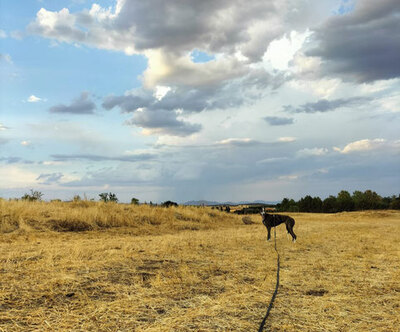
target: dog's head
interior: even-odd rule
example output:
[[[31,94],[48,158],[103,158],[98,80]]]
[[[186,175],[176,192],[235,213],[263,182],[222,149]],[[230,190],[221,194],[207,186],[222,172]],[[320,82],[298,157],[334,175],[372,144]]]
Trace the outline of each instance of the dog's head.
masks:
[[[264,217],[268,216],[268,214],[265,210],[265,208],[262,208],[261,212],[260,213],[263,218],[266,218]]]

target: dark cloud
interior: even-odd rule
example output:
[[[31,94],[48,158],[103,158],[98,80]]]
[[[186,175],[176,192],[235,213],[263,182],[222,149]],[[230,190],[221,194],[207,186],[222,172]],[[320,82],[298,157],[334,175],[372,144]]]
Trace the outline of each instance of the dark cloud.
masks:
[[[102,106],[109,111],[115,107],[119,107],[122,112],[135,112],[134,117],[127,123],[129,124],[151,129],[153,133],[161,133],[167,135],[186,136],[201,130],[201,126],[197,124],[190,124],[177,119],[176,110],[182,110],[184,114],[204,111],[209,110],[224,109],[238,107],[244,104],[250,104],[264,93],[269,86],[274,89],[283,84],[286,79],[283,75],[279,74],[275,76],[270,75],[263,69],[256,69],[249,72],[248,74],[241,78],[221,82],[217,84],[210,86],[205,85],[200,87],[190,88],[182,86],[174,87],[161,99],[157,99],[154,95],[152,91],[141,88],[132,91],[128,94],[121,96],[109,96],[104,99]]]
[[[128,54],[150,50],[161,49],[172,54],[182,54],[197,49],[208,53],[233,54],[239,51],[252,62],[260,61],[271,41],[289,31],[295,30],[299,31],[317,23],[331,13],[335,0],[327,0],[314,3],[304,0],[254,0],[246,3],[241,0],[188,0],[184,2],[177,0],[164,1],[160,0],[131,0],[129,1],[118,1],[118,9],[111,12],[94,3],[90,11],[86,9],[77,13],[71,13],[65,8],[58,12],[42,9],[37,12],[36,18],[28,27],[28,32],[63,42],[80,43],[100,48],[124,51]]]
[[[294,119],[293,118],[279,117],[274,116],[270,116],[268,117],[264,117],[264,120],[270,124],[272,126],[277,126],[293,124],[294,123]]]
[[[285,111],[293,113],[310,113],[325,112],[332,111],[339,108],[348,107],[355,107],[363,104],[371,98],[363,97],[352,97],[354,98],[342,99],[329,100],[323,99],[316,101],[318,102],[304,104],[298,107],[294,107],[290,105],[285,105],[284,108]]]
[[[49,185],[49,184],[58,183],[63,176],[65,176],[61,173],[60,172],[56,173],[41,174],[35,179],[41,182],[38,183],[42,184]]]
[[[92,102],[89,98],[89,94],[87,92],[83,92],[80,96],[80,97],[77,98],[69,105],[60,104],[52,107],[49,110],[49,112],[54,113],[60,113],[83,114],[94,114],[93,110],[97,107],[96,106],[93,101]]]
[[[176,136],[188,136],[195,133],[200,131],[203,127],[199,124],[192,124],[177,118],[178,116],[175,111],[163,110],[150,110],[146,109],[144,110],[135,112],[131,120],[127,121],[127,124],[131,125],[135,125],[149,131],[152,134],[160,134]]]
[[[255,69],[247,73],[244,77],[220,82],[212,86],[206,85],[198,87],[186,87],[182,86],[174,87],[160,100],[156,98],[151,90],[147,90],[143,88],[136,89],[128,94],[120,96],[109,96],[104,99],[102,105],[106,110],[110,110],[115,107],[119,107],[124,112],[133,112],[140,108],[146,108],[152,110],[176,110],[180,109],[186,112],[200,112],[205,110],[224,109],[241,106],[245,101],[250,102],[254,94],[255,89],[259,94],[269,87],[275,89],[282,85],[287,78],[283,75],[279,73],[274,76],[268,73],[263,69]]]
[[[306,52],[307,56],[317,56],[322,58],[322,70],[329,75],[339,75],[345,78],[361,82],[369,82],[377,80],[396,78],[400,76],[399,56],[400,52],[400,0],[384,0],[380,1],[370,0],[357,1],[354,11],[343,15],[338,15],[331,18],[324,24],[316,29]]]
[[[248,30],[250,27],[274,18],[280,10],[278,2],[258,0],[244,3],[239,0],[206,0],[200,1],[194,0],[183,3],[178,0],[166,1],[158,0],[150,1],[126,1],[113,26],[118,30],[127,31],[134,28],[135,32],[134,39],[136,48],[140,50],[161,48],[168,49],[174,52],[184,49],[203,48],[213,52],[221,52],[225,51],[232,52],[237,44],[246,44],[243,50],[246,56],[258,58],[264,53],[269,42],[282,32],[282,27],[278,25],[272,26],[264,23],[256,44]]]
[[[137,154],[118,156],[106,156],[91,154],[54,154],[50,156],[58,161],[79,160],[102,161],[114,161],[131,162],[135,162],[146,161],[154,159],[155,155],[148,153],[141,154]]]
[[[115,107],[119,107],[123,112],[133,112],[139,108],[148,107],[155,103],[156,99],[150,91],[142,89],[137,89],[134,93],[128,95],[116,96],[111,95],[104,98],[102,105],[106,110],[110,110]]]

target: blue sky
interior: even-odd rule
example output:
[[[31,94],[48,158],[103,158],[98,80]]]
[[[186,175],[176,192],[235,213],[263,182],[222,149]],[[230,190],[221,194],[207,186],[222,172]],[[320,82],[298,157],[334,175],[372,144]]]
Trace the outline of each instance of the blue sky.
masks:
[[[0,197],[19,197],[32,188],[43,192],[45,199],[59,198],[68,199],[77,194],[95,198],[103,191],[115,192],[122,202],[136,196],[142,201],[175,200],[181,202],[194,199],[225,200],[280,200],[284,197],[298,198],[307,194],[325,197],[344,189],[349,191],[371,189],[383,195],[399,194],[400,178],[398,167],[400,163],[399,24],[400,6],[397,1],[321,1],[312,5],[307,1],[255,1],[245,6],[239,1],[170,1],[153,0],[144,2],[132,0],[84,1],[0,1]]]

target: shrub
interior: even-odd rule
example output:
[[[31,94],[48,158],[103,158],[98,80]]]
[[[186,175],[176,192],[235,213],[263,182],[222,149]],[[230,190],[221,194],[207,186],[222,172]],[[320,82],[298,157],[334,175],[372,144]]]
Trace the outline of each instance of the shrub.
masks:
[[[43,195],[44,194],[39,191],[34,191],[32,188],[30,194],[26,193],[21,197],[22,200],[33,201],[41,201],[41,198]]]
[[[115,194],[110,192],[111,193],[103,193],[99,194],[100,200],[100,201],[107,202],[118,202],[118,199]]]

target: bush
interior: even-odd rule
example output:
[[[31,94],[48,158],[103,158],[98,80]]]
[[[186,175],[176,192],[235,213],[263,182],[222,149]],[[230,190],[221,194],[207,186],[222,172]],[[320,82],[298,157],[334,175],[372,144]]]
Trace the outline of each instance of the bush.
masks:
[[[21,198],[22,200],[33,201],[40,201],[43,199],[41,199],[43,195],[44,194],[39,191],[34,191],[32,188],[31,190],[31,194],[25,193]]]
[[[173,206],[177,207],[179,205],[175,202],[171,201],[168,200],[161,204],[162,207],[169,207]]]
[[[99,194],[100,200],[100,201],[107,202],[118,202],[118,199],[115,194],[110,192],[111,193],[103,193]]]

